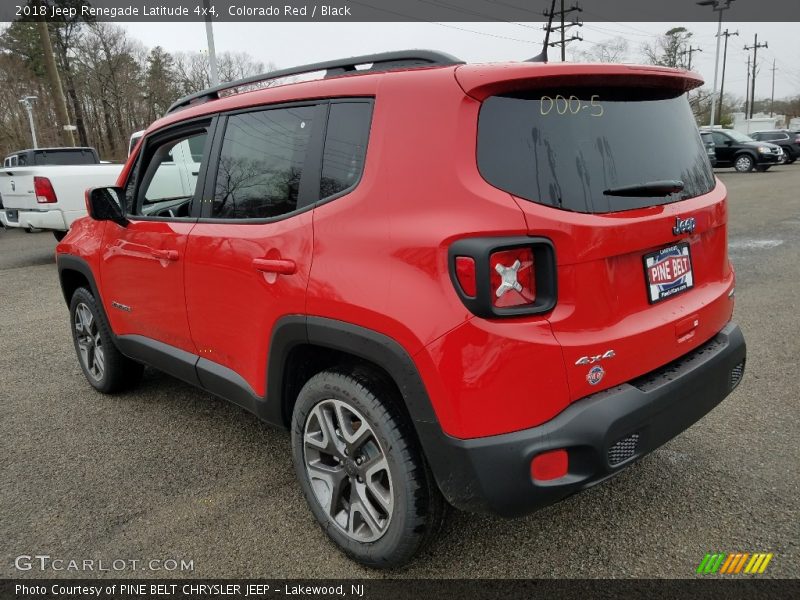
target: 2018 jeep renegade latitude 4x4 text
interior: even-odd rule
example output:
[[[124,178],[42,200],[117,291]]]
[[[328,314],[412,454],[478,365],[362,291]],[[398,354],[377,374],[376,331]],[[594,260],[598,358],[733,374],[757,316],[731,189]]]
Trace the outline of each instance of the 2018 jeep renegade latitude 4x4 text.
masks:
[[[447,505],[515,517],[547,505],[609,477],[693,424],[731,392],[743,375],[746,343],[733,322],[734,276],[727,254],[726,190],[715,180],[684,93],[702,83],[693,73],[655,67],[519,63],[469,66],[446,54],[418,51],[368,56],[282,71],[205,91],[178,101],[145,135],[120,176],[118,187],[86,191],[90,217],[77,222],[57,250],[58,267],[79,361],[89,382],[101,392],[115,392],[136,383],[145,363],[230,400],[270,423],[289,428],[296,474],[315,519],[346,554],[369,566],[396,566],[410,559],[437,531]],[[199,167],[185,182],[172,181],[171,156],[177,147],[196,156]],[[323,79],[252,90],[257,80],[323,70]]]

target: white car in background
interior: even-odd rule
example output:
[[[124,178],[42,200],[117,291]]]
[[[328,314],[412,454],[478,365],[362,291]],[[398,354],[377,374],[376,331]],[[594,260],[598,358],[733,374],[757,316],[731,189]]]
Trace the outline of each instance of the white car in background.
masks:
[[[52,230],[57,239],[63,238],[74,220],[86,215],[84,192],[89,187],[114,185],[124,165],[102,163],[95,149],[87,147],[65,147],[30,149],[16,152],[6,157],[0,175],[0,221],[5,227],[12,228]]]
[[[52,231],[58,241],[63,239],[74,221],[87,215],[85,193],[88,188],[114,186],[124,165],[101,162],[95,149],[86,147],[70,148],[48,148],[20,151],[6,157],[3,168],[0,172],[0,223],[7,228],[21,228],[29,231],[40,229]],[[203,148],[192,148],[187,140],[173,146],[169,154],[173,161],[162,163],[169,168],[161,168],[148,192],[164,198],[188,196],[195,187]],[[132,135],[129,144],[129,153],[135,149],[144,132],[140,131]]]

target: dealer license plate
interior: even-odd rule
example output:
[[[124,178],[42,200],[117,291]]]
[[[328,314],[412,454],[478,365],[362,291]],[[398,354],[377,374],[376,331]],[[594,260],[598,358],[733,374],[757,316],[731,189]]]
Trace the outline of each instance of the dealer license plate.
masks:
[[[692,288],[694,284],[690,251],[688,243],[681,243],[660,250],[656,252],[645,255],[644,260],[645,276],[649,302],[652,304],[681,293]]]

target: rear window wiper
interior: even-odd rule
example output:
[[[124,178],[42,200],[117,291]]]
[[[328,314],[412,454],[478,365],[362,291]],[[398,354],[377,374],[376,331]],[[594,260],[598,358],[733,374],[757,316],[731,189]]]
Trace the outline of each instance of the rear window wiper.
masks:
[[[604,195],[627,197],[633,197],[642,196],[649,197],[664,196],[684,190],[684,183],[679,180],[660,180],[655,181],[612,188],[603,191]]]

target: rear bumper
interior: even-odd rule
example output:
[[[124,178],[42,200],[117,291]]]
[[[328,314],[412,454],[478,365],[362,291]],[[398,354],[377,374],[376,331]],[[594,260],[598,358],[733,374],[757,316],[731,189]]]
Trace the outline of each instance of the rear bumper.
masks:
[[[440,488],[450,503],[463,510],[493,513],[508,517],[519,516],[549,505],[612,476],[639,458],[654,450],[692,425],[717,405],[736,387],[742,375],[746,356],[746,346],[741,330],[730,322],[722,331],[698,349],[646,376],[575,402],[553,419],[538,427],[503,435],[466,440],[449,437],[434,424],[418,428],[430,463]],[[547,481],[533,481],[530,472],[530,461],[541,452],[563,448],[569,452],[569,473],[558,479]]]
[[[69,228],[65,222],[64,215],[61,210],[37,210],[35,211],[22,209],[16,210],[16,219],[10,219],[6,213],[7,209],[0,211],[0,221],[7,227],[25,228],[29,227],[39,229],[65,231]]]

